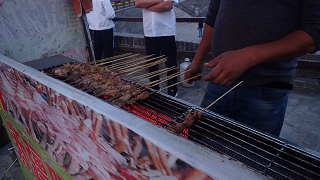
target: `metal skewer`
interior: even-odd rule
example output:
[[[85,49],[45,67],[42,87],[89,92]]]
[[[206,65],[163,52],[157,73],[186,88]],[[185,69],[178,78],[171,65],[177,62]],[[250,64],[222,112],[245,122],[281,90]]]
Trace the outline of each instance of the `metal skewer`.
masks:
[[[159,73],[149,76],[146,78],[140,80],[135,83],[137,83],[145,80],[159,75],[167,72],[176,69],[174,68],[167,68],[167,70],[163,71],[162,71]]]
[[[206,108],[201,111],[201,113],[202,113],[209,108],[219,100],[231,91],[242,83],[244,81],[242,81],[240,82],[233,87],[221,96],[218,98],[212,103],[206,107]]]
[[[156,71],[150,72],[146,74],[141,74],[143,75],[135,76],[127,79],[125,80],[132,81],[136,81],[142,78],[148,77],[154,74],[159,73],[166,70],[171,69],[178,68],[176,67],[172,67],[170,68],[160,69]]]
[[[151,94],[158,92],[173,86],[181,83],[192,79],[196,77],[198,77],[202,75],[200,74],[198,75],[184,80],[171,85],[164,88],[158,90],[150,93]]]
[[[109,63],[111,63],[125,59],[126,59],[138,56],[140,54],[133,54],[135,55],[131,55],[126,57],[121,58],[111,61],[99,63],[96,65],[103,65]]]
[[[112,65],[108,65],[106,66],[110,69],[115,69],[121,66],[123,67],[123,65],[128,65],[130,62],[130,64],[134,62],[138,61],[142,59],[145,59],[153,55],[148,55],[150,56],[145,56],[138,58],[133,59],[121,62],[110,64]]]
[[[157,83],[157,85],[163,82],[172,78],[183,74],[186,73],[186,72],[192,70],[190,69],[188,70],[184,70],[173,74],[169,76],[165,77],[161,79],[150,82],[148,82],[142,85],[147,85],[152,84],[158,82],[160,83]]]
[[[156,84],[153,84],[150,86],[142,90],[143,91],[144,91],[151,88],[152,87],[153,87],[162,83],[172,78],[176,77],[185,73],[186,72],[192,70],[190,69],[188,70],[182,71],[169,76],[161,79],[160,80],[152,81],[153,82],[146,83],[144,84],[154,83]],[[176,83],[172,85],[166,87],[162,89],[161,90],[165,89],[169,87],[171,87],[182,82],[184,81],[182,81],[177,83]],[[159,82],[157,83],[154,82]]]
[[[162,58],[164,59],[160,59],[156,61],[143,65],[138,66],[122,71],[124,72],[128,72],[141,68],[145,67],[149,67],[153,66],[158,65],[166,61],[168,59],[166,58]]]
[[[116,56],[111,57],[98,60],[94,61],[91,61],[87,63],[89,64],[96,64],[98,62],[103,62],[109,60],[123,57],[129,55],[133,54],[131,53],[127,53],[125,54],[124,54]]]
[[[0,179],[2,179],[3,176],[9,171],[12,166],[18,159],[19,158],[15,159],[6,171],[1,175]]]
[[[117,75],[123,74],[123,73],[130,72],[130,73],[121,76],[122,79],[124,77],[133,74],[133,73],[137,72],[145,68],[148,68],[148,67],[154,66],[154,65],[157,65],[166,61],[167,60],[167,58],[163,58],[163,59],[157,61],[152,63],[149,63],[145,65],[139,66],[125,71],[123,71]],[[131,70],[132,72],[130,72]]]
[[[155,58],[148,59],[134,63],[129,63],[128,61],[127,65],[119,67],[116,67],[120,69],[116,69],[116,70],[120,71],[124,69],[128,69],[128,68],[136,66],[140,64],[145,63],[149,61],[151,61],[156,59],[159,57]],[[113,70],[114,70],[114,69],[110,69]]]

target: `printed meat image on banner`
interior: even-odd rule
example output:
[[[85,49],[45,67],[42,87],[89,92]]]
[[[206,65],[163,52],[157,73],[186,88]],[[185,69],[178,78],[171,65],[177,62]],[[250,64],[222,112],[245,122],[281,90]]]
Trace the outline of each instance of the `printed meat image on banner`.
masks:
[[[2,112],[6,110],[11,120],[6,120],[6,127],[19,150],[19,155],[22,160],[22,163],[26,166],[36,179],[58,179],[64,177],[68,179],[59,168],[43,159],[43,151],[47,154],[74,179],[94,179],[98,180],[111,179],[135,179],[139,180],[148,179],[213,179],[204,173],[194,168],[185,162],[154,144],[128,128],[80,103],[73,99],[71,99],[19,71],[1,62],[0,83],[0,90],[2,94],[3,104]],[[38,162],[41,174],[35,173],[34,162]]]

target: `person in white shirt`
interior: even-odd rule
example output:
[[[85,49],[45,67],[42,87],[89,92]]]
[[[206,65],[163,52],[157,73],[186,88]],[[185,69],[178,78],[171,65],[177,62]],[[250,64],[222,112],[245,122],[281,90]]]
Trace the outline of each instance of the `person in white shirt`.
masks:
[[[112,20],[115,16],[115,12],[111,4],[110,0],[92,0],[93,10],[94,11],[92,11],[86,15],[89,25],[89,30],[90,28],[93,32],[94,49],[95,59],[98,60],[103,58],[112,57],[114,54],[114,40],[113,29],[115,25]]]
[[[156,57],[160,56],[160,52],[167,57],[166,66],[167,68],[177,66],[176,55],[177,57],[177,51],[175,41],[175,27],[176,19],[173,7],[173,4],[177,4],[179,0],[135,0],[135,6],[143,9],[143,24],[145,40],[146,50],[147,55],[155,54]],[[177,96],[177,85],[168,88],[168,94],[175,97]],[[168,86],[177,83],[177,77],[168,80]],[[149,72],[158,70],[158,65],[149,68]],[[177,72],[177,70],[172,70],[167,73],[167,77]],[[154,81],[159,79],[159,76],[150,78],[150,81]],[[154,87],[154,89],[158,90],[159,86]]]

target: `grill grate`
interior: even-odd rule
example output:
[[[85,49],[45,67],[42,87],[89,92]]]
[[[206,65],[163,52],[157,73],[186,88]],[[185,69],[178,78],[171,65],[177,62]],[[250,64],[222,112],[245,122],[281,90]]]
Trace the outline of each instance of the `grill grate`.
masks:
[[[193,141],[212,150],[228,156],[233,159],[241,162],[245,164],[249,167],[267,175],[275,179],[287,180],[294,179],[320,179],[320,165],[320,161],[319,157],[314,156],[291,145],[280,139],[265,135],[250,128],[246,128],[240,124],[236,123],[229,119],[223,118],[211,113],[206,113],[203,118],[195,122],[193,126],[189,129],[184,131],[181,136]],[[177,101],[157,93],[156,96],[152,96],[144,101],[140,102],[140,106],[145,106],[155,110],[159,113],[170,114],[173,120],[168,121],[170,126],[172,121],[182,121],[187,113],[192,107],[187,104]]]
[[[302,150],[280,139],[263,134],[253,129],[246,127],[227,118],[221,117],[207,110],[203,117],[195,122],[192,127],[183,131],[180,135],[201,145],[215,151],[228,156],[232,159],[239,161],[245,164],[249,167],[267,175],[275,179],[320,179],[320,158]],[[187,113],[191,110],[203,110],[199,107],[192,106],[176,99],[165,96],[159,93],[154,93],[148,98],[123,108],[155,124],[164,128],[183,121]],[[44,69],[45,72],[52,68]]]

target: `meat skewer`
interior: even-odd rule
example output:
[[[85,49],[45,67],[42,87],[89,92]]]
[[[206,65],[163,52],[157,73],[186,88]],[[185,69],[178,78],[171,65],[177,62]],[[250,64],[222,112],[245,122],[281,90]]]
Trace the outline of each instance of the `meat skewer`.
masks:
[[[69,63],[68,62],[61,67],[53,69],[49,72],[60,78],[64,78],[67,83],[71,84],[75,87],[84,91],[92,94],[99,97],[116,106],[121,107],[135,103],[135,101],[145,99],[149,97],[149,93],[145,90],[138,89],[140,85],[135,83],[123,80],[122,78],[148,67],[165,62],[167,58],[163,58],[151,63],[145,64],[147,65],[137,66],[137,64],[143,63],[158,58],[152,58],[152,59],[141,61],[133,65],[137,67],[135,67],[124,70],[124,72],[116,73],[106,66],[100,67],[97,65],[92,66],[87,64]],[[81,113],[79,109],[75,105],[74,109],[69,109],[65,108],[65,113],[69,114],[69,110],[72,114],[79,116],[83,119],[87,118]],[[160,71],[158,71],[157,75],[164,73],[175,68],[170,68]],[[163,79],[164,80],[174,77],[174,74]],[[131,62],[137,61],[137,59],[143,59],[141,58],[136,58],[135,60],[131,60]],[[72,107],[69,103],[64,106]],[[124,59],[132,56],[120,58],[120,59]],[[117,66],[122,63],[116,63]],[[179,72],[178,75],[184,72]],[[140,79],[139,82],[140,82],[144,79]],[[114,60],[118,61],[119,59]]]
[[[221,96],[214,101],[214,102],[209,105],[204,109],[201,111],[202,113],[209,108],[219,100],[231,91],[242,83],[244,81],[242,81],[240,82],[233,87]]]
[[[123,71],[123,73],[127,73],[129,74],[123,75],[123,77],[122,78],[126,76],[134,73],[141,70],[142,69],[150,67],[156,65],[160,64],[166,61],[167,59],[168,58],[165,58],[158,60],[154,62],[139,66],[137,66],[133,68],[128,69]],[[129,73],[127,72],[131,72]]]
[[[191,70],[190,68],[189,70],[185,70],[178,72],[175,73],[171,75],[161,79],[154,81],[146,83],[142,84],[144,85],[147,85],[152,84],[158,82],[159,84],[174,77],[181,75]]]
[[[153,77],[156,76],[157,76],[164,73],[168,72],[175,69],[176,68],[166,68],[167,70],[161,72],[153,75],[149,76],[148,77],[135,82],[136,83],[138,83]]]
[[[117,62],[115,61],[120,61],[121,60],[135,57],[139,55],[140,54],[133,54],[135,55],[131,55],[126,57],[122,57],[122,58],[111,61],[98,63],[95,65],[102,65]]]
[[[196,77],[203,76],[201,74],[196,76],[195,76],[184,80],[179,82],[166,87],[158,90],[150,93],[150,95],[157,92],[161,91],[168,88],[181,83],[187,81]],[[144,91],[148,89],[153,86],[156,86],[154,85],[153,85],[141,91]]]
[[[87,63],[89,64],[94,64],[108,60],[110,60],[119,58],[133,54],[131,53],[127,53],[125,54],[124,54],[116,56],[111,57],[98,60],[94,61],[91,61]]]
[[[125,65],[140,61],[140,60],[148,58],[152,56],[153,55],[149,55],[147,56],[142,57],[138,58],[137,58],[130,60],[120,62],[116,63],[114,63],[111,65],[106,66],[111,70],[115,70],[115,69],[120,67],[120,68],[124,66]]]
[[[197,111],[193,111],[195,112],[190,111],[185,117],[183,122],[167,128],[168,130],[174,132],[172,133],[180,134],[182,133],[184,129],[191,127],[196,120],[201,118],[203,114],[204,113]]]
[[[167,73],[168,70],[177,69],[177,67],[172,67],[170,68],[160,69],[156,71],[147,73],[148,74],[144,74],[137,76],[136,76],[126,79],[128,81],[136,81],[143,78],[147,77],[151,77],[149,76],[160,73],[164,71],[166,71]]]
[[[240,82],[225,93],[221,96],[218,98],[212,103],[207,107],[200,112],[198,111],[194,111],[192,114],[191,110],[185,117],[183,122],[167,128],[170,132],[171,131],[175,133],[178,134],[182,133],[184,129],[191,127],[196,120],[201,118],[202,116],[204,111],[210,107],[224,96],[235,88],[240,85],[243,81]],[[194,78],[193,76],[192,78]]]
[[[122,107],[127,104],[131,104],[138,100],[146,99],[149,95],[145,92],[143,93],[138,89],[138,85],[133,84],[122,80],[121,77],[115,77],[114,74],[116,73],[109,73],[109,69],[103,66],[104,71],[108,74],[98,74],[100,73],[89,74],[85,72],[81,77],[77,76],[72,84],[76,87],[80,89],[94,94],[98,96],[108,96],[107,102],[117,106]],[[68,73],[73,73],[72,69],[75,69],[72,67],[78,67],[77,63],[75,66],[69,65],[65,65],[64,68]],[[85,68],[88,68],[85,66],[81,68],[80,67],[80,71]],[[74,80],[71,77],[70,80]],[[57,72],[56,70],[53,72]],[[99,70],[96,71],[99,72]]]
[[[128,63],[125,65],[121,65],[121,67],[111,68],[109,69],[114,70],[115,70],[119,71],[130,68],[131,67],[138,67],[136,66],[156,59],[158,58],[150,58],[152,59],[148,59],[141,61],[133,63],[132,61],[132,63]]]

